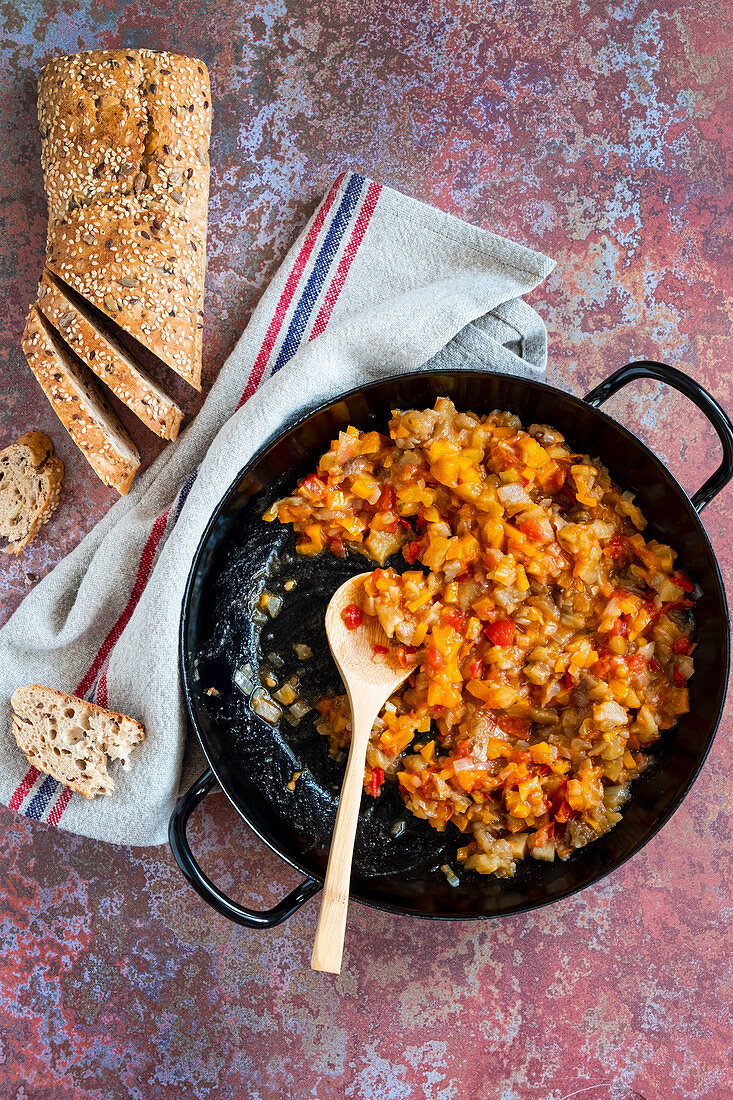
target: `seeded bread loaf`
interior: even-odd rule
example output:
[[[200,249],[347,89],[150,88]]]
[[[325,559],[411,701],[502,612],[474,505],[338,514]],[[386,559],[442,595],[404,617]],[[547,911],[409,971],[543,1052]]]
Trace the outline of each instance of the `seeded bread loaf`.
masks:
[[[97,474],[106,484],[115,488],[123,495],[127,493],[140,463],[139,454],[128,434],[95,385],[86,375],[86,368],[63,342],[34,305],[28,317],[22,341],[22,346],[30,367],[59,418],[73,440],[81,449]]]
[[[64,470],[63,462],[53,454],[53,445],[48,436],[38,431],[31,431],[19,437],[17,441],[0,452],[0,537],[7,539],[8,545],[2,549],[7,553],[18,555],[35,538],[41,527],[50,517],[58,503]]]
[[[42,162],[49,207],[47,266],[57,276],[101,310],[198,390],[200,386],[211,105],[208,71],[201,61],[148,50],[92,51],[56,59],[45,67],[39,80],[39,119],[42,142]]]
[[[38,685],[16,689],[11,699],[13,711],[12,728],[15,739],[31,765],[88,798],[101,794],[111,794],[115,783],[107,770],[107,760],[120,760],[126,767],[131,748],[143,740],[146,734],[142,725],[125,715],[109,711],[78,697]]]
[[[44,272],[39,287],[37,305],[47,320],[61,335],[66,343],[76,354],[148,428],[164,439],[171,440],[177,438],[183,414],[175,403],[133,360],[109,332],[102,332],[93,313],[81,301],[73,302],[68,296],[61,284],[48,272]]]

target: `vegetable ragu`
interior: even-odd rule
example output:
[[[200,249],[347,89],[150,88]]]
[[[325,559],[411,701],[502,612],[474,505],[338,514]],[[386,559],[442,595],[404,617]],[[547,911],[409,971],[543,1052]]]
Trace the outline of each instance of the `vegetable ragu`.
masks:
[[[377,617],[400,661],[417,661],[414,673],[388,702],[372,729],[364,787],[376,798],[384,782],[396,783],[408,810],[442,832],[450,821],[465,837],[457,859],[480,873],[510,876],[521,858],[564,859],[617,824],[630,781],[647,765],[646,749],[689,708],[687,682],[693,672],[693,581],[674,567],[674,550],[642,535],[647,524],[631,493],[619,490],[599,461],[574,453],[557,430],[541,424],[523,430],[517,417],[505,411],[485,416],[457,412],[451,401],[440,398],[432,410],[394,411],[388,435],[347,428],[293,495],[274,504],[263,518],[293,525],[298,554],[358,552],[379,565],[364,583],[364,615]],[[344,695],[320,699],[318,731],[328,737],[332,754],[341,754],[350,740],[349,706]],[[400,552],[408,568],[401,575],[385,563]]]

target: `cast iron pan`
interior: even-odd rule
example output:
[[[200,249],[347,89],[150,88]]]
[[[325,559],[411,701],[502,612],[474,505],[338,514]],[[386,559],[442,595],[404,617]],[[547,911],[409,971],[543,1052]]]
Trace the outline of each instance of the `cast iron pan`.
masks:
[[[286,429],[246,465],[215,510],[194,558],[183,603],[180,644],[183,684],[189,715],[211,767],[181,799],[171,818],[169,843],[188,882],[217,910],[240,924],[266,928],[282,921],[321,888],[344,766],[329,759],[326,740],[315,731],[312,713],[293,729],[283,721],[277,729],[255,715],[232,675],[248,662],[256,672],[273,650],[286,661],[278,682],[297,670],[311,698],[342,687],[324,637],[323,618],[330,595],[349,576],[366,568],[363,556],[298,558],[291,529],[262,522],[261,515],[274,500],[289,493],[346,425],[385,430],[392,408],[431,407],[438,396],[449,396],[460,409],[484,413],[499,408],[517,413],[525,425],[539,421],[559,428],[577,451],[600,456],[620,485],[633,491],[649,522],[648,533],[678,550],[680,565],[703,590],[695,608],[698,647],[691,687],[691,711],[653,747],[654,764],[635,782],[621,822],[610,832],[562,862],[523,861],[510,881],[464,871],[454,857],[463,836],[451,824],[442,835],[408,813],[392,785],[377,799],[363,797],[351,888],[352,899],[394,912],[441,918],[483,918],[524,911],[560,899],[600,879],[638,851],[670,817],[692,784],[710,748],[723,709],[729,664],[729,622],[721,574],[698,514],[733,476],[733,425],[718,404],[694,380],[666,365],[641,361],[622,368],[581,400],[534,381],[484,372],[422,372],[391,378],[345,394]],[[257,836],[306,877],[304,882],[275,908],[262,914],[247,909],[225,896],[196,864],[185,834],[191,810],[218,784]],[[619,388],[637,378],[655,378],[683,392],[709,417],[724,447],[721,467],[690,500],[669,471],[641,441],[597,408]],[[253,624],[252,613],[263,590],[285,597],[280,615],[262,627]],[[298,662],[292,644],[309,643],[315,655],[310,662]],[[447,862],[459,876],[460,885],[452,888],[439,867]],[[292,792],[286,787],[295,771],[303,772]],[[295,590],[284,594],[284,581],[296,580]],[[404,822],[404,832],[394,836],[397,821]],[[390,564],[405,568],[400,555]]]

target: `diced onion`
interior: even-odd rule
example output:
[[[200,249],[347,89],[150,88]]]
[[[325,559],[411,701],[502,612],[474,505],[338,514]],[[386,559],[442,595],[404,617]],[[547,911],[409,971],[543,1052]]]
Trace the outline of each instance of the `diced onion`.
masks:
[[[454,888],[460,885],[460,881],[449,865],[445,864],[439,869],[444,873],[449,884]]]
[[[275,725],[281,716],[282,712],[281,708],[270,698],[265,690],[261,688],[254,692],[252,699],[252,706],[255,713],[269,723]]]
[[[313,708],[301,699],[291,706],[288,712],[297,723],[299,721]]]
[[[253,674],[252,665],[246,664],[236,670],[233,678],[236,685],[245,695],[250,695],[254,689],[254,683],[252,678]]]
[[[294,643],[293,648],[299,659],[304,660],[310,659],[313,655],[311,647],[303,643]]]

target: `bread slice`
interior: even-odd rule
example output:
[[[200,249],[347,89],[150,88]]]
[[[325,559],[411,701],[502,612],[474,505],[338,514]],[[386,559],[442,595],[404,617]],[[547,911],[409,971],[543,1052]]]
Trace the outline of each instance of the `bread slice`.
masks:
[[[54,456],[52,443],[48,436],[38,431],[31,431],[19,437],[17,441],[0,452],[0,537],[7,539],[8,545],[3,548],[4,552],[17,555],[35,538],[43,524],[47,521],[58,504],[64,471],[63,461]]]
[[[92,51],[53,59],[40,76],[38,104],[44,178],[49,208],[47,267],[196,388],[200,389],[211,113],[211,97],[207,68],[201,61],[167,53],[133,49]]]
[[[115,488],[123,495],[127,493],[140,463],[139,454],[128,434],[95,385],[84,376],[86,370],[51,327],[37,307],[33,306],[29,314],[22,340],[22,346],[30,367],[62,423],[104,483]]]
[[[127,716],[104,709],[81,698],[39,685],[31,685],[16,690],[11,699],[13,734],[18,745],[32,765],[87,798],[93,798],[99,794],[111,794],[115,784],[107,769],[108,760],[120,760],[126,767],[130,750],[144,739],[145,731],[142,725]]]
[[[60,333],[66,343],[76,354],[147,427],[163,439],[173,440],[177,437],[183,417],[181,409],[133,360],[112,334],[101,330],[92,310],[80,302],[73,302],[55,277],[46,271],[42,276],[39,287],[37,305],[50,324]]]

